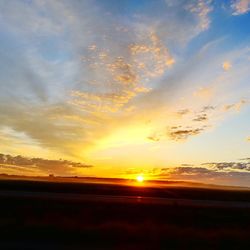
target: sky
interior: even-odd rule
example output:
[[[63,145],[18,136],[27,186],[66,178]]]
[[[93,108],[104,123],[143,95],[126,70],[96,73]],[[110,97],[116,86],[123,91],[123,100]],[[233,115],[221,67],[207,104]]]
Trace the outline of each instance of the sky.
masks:
[[[209,0],[74,0],[70,1],[64,0],[0,0],[0,173],[24,175],[45,175],[52,174],[64,176],[68,175],[129,178],[142,173],[146,179],[172,179],[198,181],[227,185],[250,186],[250,0],[213,1]]]

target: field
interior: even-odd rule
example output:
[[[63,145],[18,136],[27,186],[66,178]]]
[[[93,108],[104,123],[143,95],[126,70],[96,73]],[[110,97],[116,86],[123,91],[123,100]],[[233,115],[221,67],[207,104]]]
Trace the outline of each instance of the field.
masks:
[[[174,185],[156,186],[140,186],[124,185],[119,182],[101,183],[97,181],[72,182],[68,180],[58,180],[53,178],[45,181],[40,179],[32,180],[4,179],[0,181],[0,249],[7,249],[152,249],[249,249],[250,245],[250,191],[246,189],[238,189],[196,186]]]

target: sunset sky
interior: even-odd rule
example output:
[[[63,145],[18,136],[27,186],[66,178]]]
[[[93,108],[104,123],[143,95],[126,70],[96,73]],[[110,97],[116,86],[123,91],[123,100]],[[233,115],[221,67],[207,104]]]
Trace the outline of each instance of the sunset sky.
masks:
[[[250,186],[250,0],[189,0],[71,0],[52,1],[46,0],[0,0],[0,173],[28,175],[69,175],[130,178],[142,173],[146,179],[173,179],[198,181],[221,184]]]

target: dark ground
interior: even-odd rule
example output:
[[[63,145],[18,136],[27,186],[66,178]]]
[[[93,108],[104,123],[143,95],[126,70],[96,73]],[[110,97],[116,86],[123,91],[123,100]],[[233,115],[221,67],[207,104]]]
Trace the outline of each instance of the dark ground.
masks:
[[[244,190],[222,190],[199,188],[172,187],[158,188],[125,186],[121,185],[101,184],[60,183],[16,180],[0,180],[0,249],[126,249],[250,249],[250,191]]]

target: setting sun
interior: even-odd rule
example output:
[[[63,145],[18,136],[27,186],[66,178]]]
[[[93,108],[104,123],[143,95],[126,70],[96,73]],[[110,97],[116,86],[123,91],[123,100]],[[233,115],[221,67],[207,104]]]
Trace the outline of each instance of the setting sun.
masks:
[[[136,180],[139,182],[143,182],[144,181],[144,177],[141,175],[140,175],[136,177]]]

